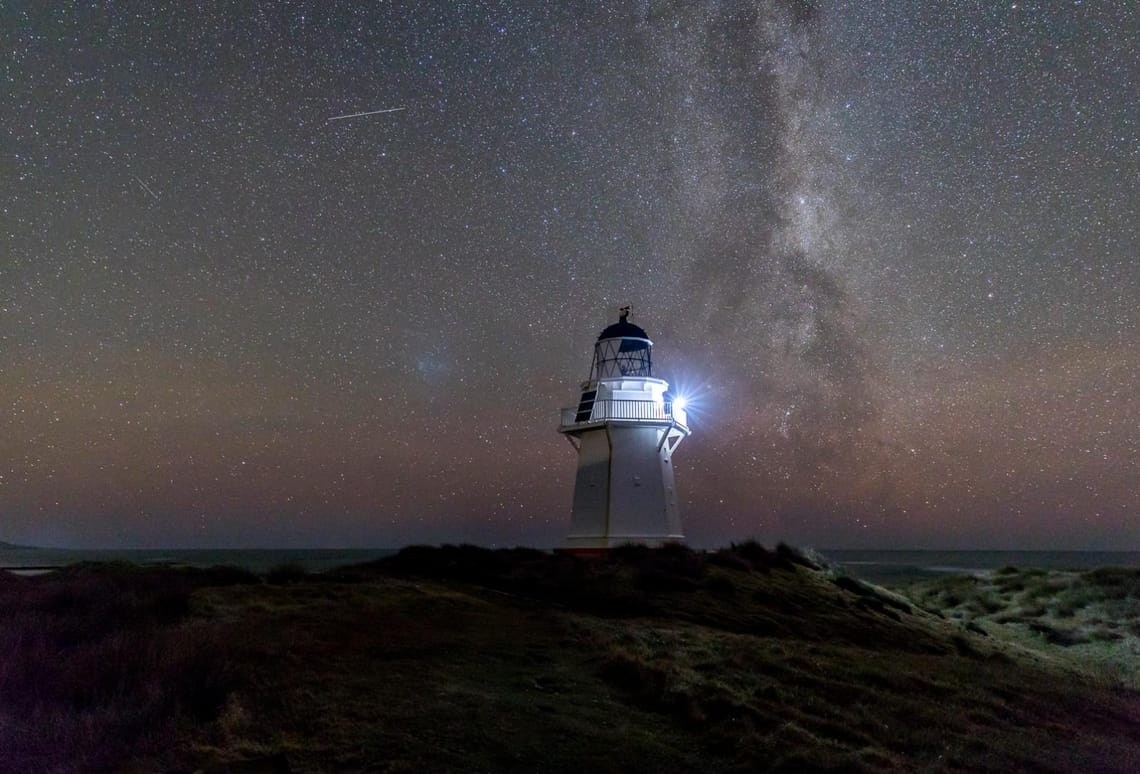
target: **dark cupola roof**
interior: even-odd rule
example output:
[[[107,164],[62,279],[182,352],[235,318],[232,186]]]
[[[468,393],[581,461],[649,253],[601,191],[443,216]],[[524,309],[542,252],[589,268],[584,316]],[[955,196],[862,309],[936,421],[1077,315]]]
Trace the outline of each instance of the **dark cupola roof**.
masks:
[[[648,335],[643,329],[627,320],[630,310],[629,305],[621,308],[619,322],[610,325],[601,332],[598,337],[599,341],[606,339],[619,338],[634,338],[649,339]]]

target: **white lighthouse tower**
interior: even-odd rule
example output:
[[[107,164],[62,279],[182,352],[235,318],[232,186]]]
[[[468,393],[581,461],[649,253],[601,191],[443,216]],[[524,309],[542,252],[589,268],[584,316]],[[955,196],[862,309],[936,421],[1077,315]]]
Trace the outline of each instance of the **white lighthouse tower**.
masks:
[[[620,321],[603,329],[597,340],[589,379],[582,384],[578,406],[562,410],[560,429],[579,453],[570,529],[564,545],[565,550],[589,552],[603,550],[629,542],[654,545],[683,540],[671,457],[678,444],[689,434],[683,402],[670,395],[668,382],[652,376],[652,343],[644,330],[628,321],[630,306],[620,309]]]

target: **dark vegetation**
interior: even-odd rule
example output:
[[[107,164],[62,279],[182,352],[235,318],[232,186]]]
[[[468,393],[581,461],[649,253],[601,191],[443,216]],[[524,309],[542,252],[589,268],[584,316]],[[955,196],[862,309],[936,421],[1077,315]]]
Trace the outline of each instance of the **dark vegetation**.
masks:
[[[316,575],[285,565],[260,577],[234,569],[197,570],[88,564],[29,579],[0,573],[0,770],[61,771],[334,771],[1127,770],[1140,759],[1140,693],[1005,640],[953,610],[984,610],[996,592],[966,580],[929,594],[958,600],[945,620],[893,592],[827,571],[820,560],[784,545],[771,551],[751,541],[715,552],[628,546],[591,560],[524,549],[494,551],[468,546],[412,547],[384,560]],[[1123,604],[1134,597],[1135,577],[1120,570],[1088,573],[1087,583]],[[992,584],[1024,592],[1049,580],[1012,570],[995,573]]]
[[[222,631],[189,619],[192,593],[198,588],[258,582],[256,575],[232,567],[207,570],[141,568],[127,564],[102,565],[78,564],[45,576],[25,578],[0,571],[0,769],[7,771],[115,770],[134,755],[156,752],[173,743],[182,728],[212,720],[239,679],[237,666],[230,658],[236,644]]]
[[[1024,641],[1031,644],[1034,640],[1068,649],[1086,659],[1095,658],[1126,683],[1138,683],[1136,664],[1140,646],[1140,568],[1102,568],[1083,572],[1034,569],[1022,571],[1007,566],[988,576],[956,576],[912,584],[906,591],[918,604],[974,628],[1001,626],[1006,632],[1027,635]]]

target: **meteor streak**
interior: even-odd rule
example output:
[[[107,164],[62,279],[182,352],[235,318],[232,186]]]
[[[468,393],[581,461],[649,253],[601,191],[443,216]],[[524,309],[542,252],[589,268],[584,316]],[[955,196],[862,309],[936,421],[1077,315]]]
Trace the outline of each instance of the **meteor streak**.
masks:
[[[398,107],[394,108],[384,109],[378,110],[330,117],[328,121],[333,121],[351,118],[360,117],[393,112],[402,111],[406,109],[405,107]]]
[[[158,195],[145,183],[139,177],[135,176],[134,178],[145,191],[152,197],[157,200],[159,199]]]

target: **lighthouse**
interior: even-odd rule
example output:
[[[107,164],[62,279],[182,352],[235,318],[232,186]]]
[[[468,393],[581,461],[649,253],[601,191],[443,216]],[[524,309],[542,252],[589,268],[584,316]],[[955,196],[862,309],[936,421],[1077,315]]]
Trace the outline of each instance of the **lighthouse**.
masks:
[[[563,409],[559,429],[576,449],[578,458],[570,528],[563,547],[568,551],[595,552],[631,542],[655,546],[683,540],[672,461],[674,450],[689,433],[683,400],[670,394],[668,382],[652,375],[652,343],[643,329],[629,321],[630,306],[621,307],[619,321],[605,328],[597,338],[589,379],[582,383],[578,405]]]

